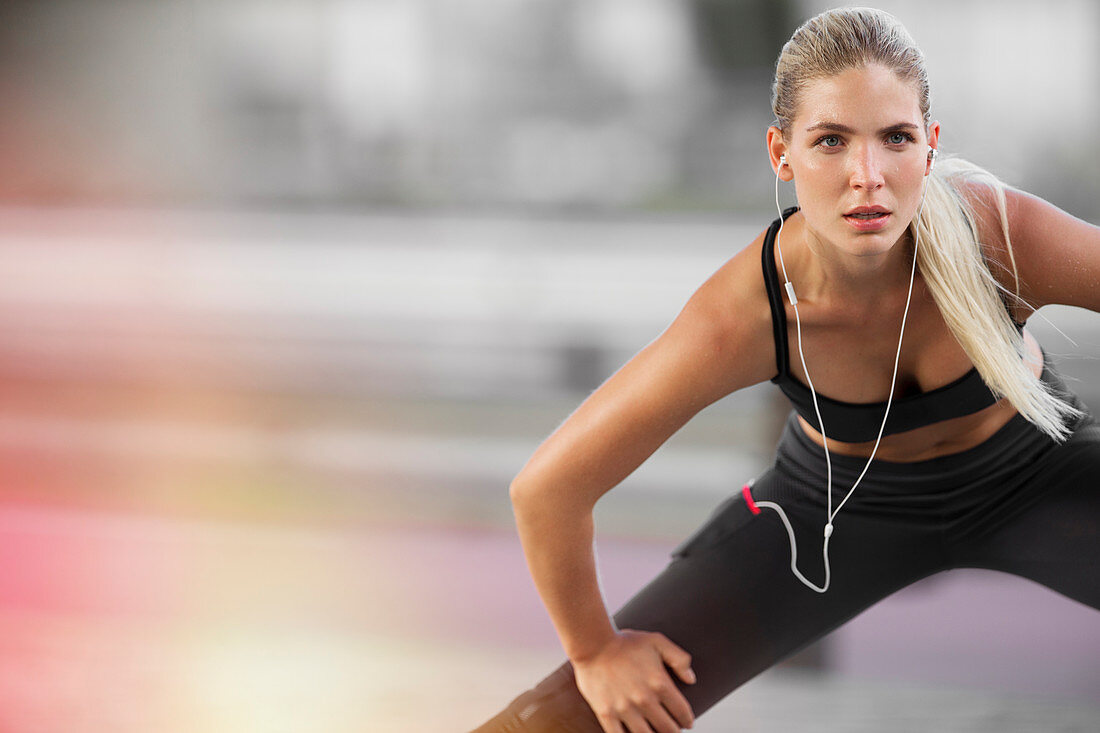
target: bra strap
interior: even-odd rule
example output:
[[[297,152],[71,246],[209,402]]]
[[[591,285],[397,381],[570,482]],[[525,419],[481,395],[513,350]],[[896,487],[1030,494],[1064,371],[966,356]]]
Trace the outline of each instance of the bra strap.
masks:
[[[777,369],[777,376],[773,380],[785,378],[789,373],[789,350],[787,336],[787,322],[780,283],[774,256],[774,244],[781,220],[776,219],[767,230],[762,247],[762,266],[765,285],[771,310]],[[799,207],[790,207],[782,213],[784,220],[797,211]]]

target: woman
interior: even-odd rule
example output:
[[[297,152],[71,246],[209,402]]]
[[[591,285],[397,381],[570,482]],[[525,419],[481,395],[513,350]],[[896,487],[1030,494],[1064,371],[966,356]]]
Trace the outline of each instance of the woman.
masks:
[[[518,526],[530,569],[570,661],[479,731],[677,731],[743,682],[840,625],[880,599],[927,575],[957,567],[995,568],[1030,578],[1100,609],[1100,430],[1055,373],[1023,323],[1034,310],[1052,302],[1100,310],[1100,231],[960,160],[936,161],[940,125],[930,120],[928,83],[921,54],[897,20],[876,9],[826,11],[797,29],[778,60],[767,148],[778,181],[793,181],[799,203],[701,285],[669,328],[603,384],[541,445],[510,487]],[[708,522],[674,552],[670,565],[611,619],[601,599],[593,553],[592,507],[699,410],[733,391],[766,380],[775,381],[794,403],[772,467],[719,507]]]

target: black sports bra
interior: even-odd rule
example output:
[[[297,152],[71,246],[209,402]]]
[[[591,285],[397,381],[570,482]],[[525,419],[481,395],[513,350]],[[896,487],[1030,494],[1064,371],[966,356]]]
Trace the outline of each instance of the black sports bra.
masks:
[[[967,373],[947,385],[922,393],[893,399],[883,435],[902,432],[949,419],[974,413],[996,403],[998,399],[983,381],[975,366]],[[810,389],[790,373],[786,315],[782,295],[783,290],[777,272],[773,251],[780,220],[776,219],[766,233],[762,250],[762,260],[765,283],[771,308],[778,374],[771,379],[791,401],[796,411],[811,425],[817,427],[818,422]],[[886,402],[862,403],[841,402],[818,393],[817,397],[827,437],[844,442],[868,442],[876,439],[886,408]],[[783,220],[798,210],[796,206],[783,211]],[[1017,323],[1017,328],[1022,330],[1023,324]]]

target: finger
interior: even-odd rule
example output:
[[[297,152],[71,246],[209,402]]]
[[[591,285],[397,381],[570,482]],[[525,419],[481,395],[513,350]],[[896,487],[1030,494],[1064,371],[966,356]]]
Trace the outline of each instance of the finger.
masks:
[[[646,704],[643,709],[646,719],[656,733],[680,733],[682,727],[673,718],[669,713],[656,699],[651,702]]]
[[[662,634],[657,634],[657,647],[665,664],[675,671],[682,681],[688,684],[693,684],[697,681],[695,674],[691,667],[691,655]]]
[[[605,733],[625,733],[625,729],[620,721],[617,717],[609,715],[599,715],[598,713],[597,718],[599,723]]]
[[[671,686],[667,689],[661,691],[660,702],[676,721],[681,728],[692,728],[694,721],[694,714],[689,702],[683,694],[674,686]]]
[[[627,730],[631,733],[655,733],[654,729],[650,726],[638,708],[633,708],[622,716],[622,720]]]

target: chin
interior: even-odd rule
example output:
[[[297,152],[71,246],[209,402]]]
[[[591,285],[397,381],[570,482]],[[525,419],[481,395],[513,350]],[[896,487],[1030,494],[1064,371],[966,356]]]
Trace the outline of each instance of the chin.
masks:
[[[845,232],[845,241],[849,244],[846,248],[854,254],[865,256],[872,256],[882,254],[891,250],[904,238],[908,225],[899,229],[894,227],[875,232],[854,232],[849,229]]]

